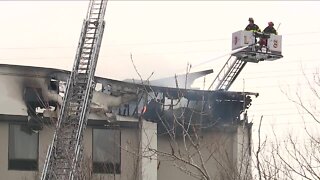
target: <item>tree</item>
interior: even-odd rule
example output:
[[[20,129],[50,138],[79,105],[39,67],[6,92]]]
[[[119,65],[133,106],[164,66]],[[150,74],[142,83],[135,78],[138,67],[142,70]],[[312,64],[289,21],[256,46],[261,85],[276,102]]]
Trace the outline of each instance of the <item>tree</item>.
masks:
[[[259,141],[257,149],[255,153],[256,159],[256,168],[259,179],[320,179],[320,138],[318,130],[320,126],[319,112],[320,94],[320,74],[317,72],[313,74],[312,78],[307,77],[305,73],[303,74],[308,85],[299,90],[292,93],[288,90],[283,92],[291,102],[295,104],[300,115],[302,122],[303,122],[302,131],[297,130],[294,132],[289,132],[284,139],[280,137],[274,132],[272,137],[265,138],[263,142],[260,141],[260,134],[258,130]]]

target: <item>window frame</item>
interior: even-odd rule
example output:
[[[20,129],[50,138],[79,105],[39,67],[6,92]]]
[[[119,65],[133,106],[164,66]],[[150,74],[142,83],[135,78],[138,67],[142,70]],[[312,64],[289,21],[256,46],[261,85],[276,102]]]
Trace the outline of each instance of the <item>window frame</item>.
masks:
[[[117,174],[121,174],[121,165],[122,160],[121,156],[122,154],[121,147],[122,137],[122,132],[120,128],[118,127],[92,127],[92,172],[95,174],[112,174],[116,175]],[[100,129],[107,130],[114,130],[119,132],[119,155],[120,159],[119,163],[105,162],[94,162],[94,130],[98,130],[97,129],[102,130]]]
[[[8,162],[8,167],[7,165],[8,170],[23,171],[38,171],[39,169],[39,131],[37,134],[37,142],[36,155],[36,159],[32,160],[22,159],[10,159],[10,130],[12,126],[20,126],[21,129],[23,125],[24,126],[27,128],[29,128],[27,124],[25,123],[8,123]]]

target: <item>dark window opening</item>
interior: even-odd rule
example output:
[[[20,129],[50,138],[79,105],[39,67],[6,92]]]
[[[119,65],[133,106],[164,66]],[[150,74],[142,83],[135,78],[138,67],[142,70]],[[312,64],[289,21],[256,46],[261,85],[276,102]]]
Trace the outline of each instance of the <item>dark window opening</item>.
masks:
[[[50,79],[49,85],[48,89],[50,90],[57,91],[58,94],[59,92],[59,81],[57,81],[54,77]]]
[[[37,160],[33,160],[21,159],[20,160],[16,159],[12,159],[10,160],[9,158],[9,162],[8,169],[11,170],[37,170],[38,168],[38,164]]]
[[[93,162],[93,172],[95,173],[99,173],[116,174],[120,174],[120,163],[105,163],[97,162]]]

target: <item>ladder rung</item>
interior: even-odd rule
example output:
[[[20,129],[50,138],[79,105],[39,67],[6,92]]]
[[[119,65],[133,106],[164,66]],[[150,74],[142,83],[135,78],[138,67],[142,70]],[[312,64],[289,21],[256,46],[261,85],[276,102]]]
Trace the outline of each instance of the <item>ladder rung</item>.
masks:
[[[84,80],[80,79],[82,80],[77,80],[76,84],[77,83],[87,84],[85,83],[87,83],[87,79],[82,79]]]
[[[79,79],[87,79],[87,77],[88,79],[87,74],[78,74],[77,77]]]
[[[91,49],[89,50],[93,49],[92,45],[91,44],[93,43],[88,43],[83,45],[87,45],[82,47],[85,48],[87,49],[85,50]],[[88,46],[89,45],[91,46]]]
[[[88,66],[88,62],[80,62],[79,65],[83,65]]]
[[[88,77],[86,77],[87,74],[84,74],[82,75],[82,74],[79,74],[79,76],[77,77],[77,79],[84,80],[84,79],[88,79]],[[84,75],[84,76],[83,76]]]
[[[79,65],[84,65],[89,66],[89,60],[85,59],[87,60],[82,60],[80,59]]]
[[[89,68],[89,64],[86,62],[81,62],[82,64],[79,63],[79,68]]]
[[[74,109],[70,108],[69,111],[71,113],[77,113],[81,112],[81,109]]]
[[[83,85],[83,88],[86,87],[84,85],[86,85],[88,81],[86,80],[80,81],[82,80],[77,80],[76,83],[78,85]],[[78,90],[77,88],[76,91]],[[85,90],[84,88],[83,90]]]
[[[89,27],[93,27],[97,29],[97,25],[99,25],[95,22],[97,21],[92,21],[94,22],[90,21],[89,24],[88,28]],[[95,31],[96,33],[96,30]]]
[[[82,60],[86,60],[89,61],[90,59],[90,57],[86,57],[85,56],[81,57]]]
[[[85,90],[85,86],[80,86],[82,85],[76,87],[75,86],[74,91],[84,90],[83,91]],[[78,85],[78,84],[77,83],[77,85]]]
[[[94,35],[98,33],[93,32],[91,33],[87,33],[87,34],[86,38],[90,37],[94,37],[92,38],[97,37]]]
[[[87,55],[88,55],[92,53],[92,50],[90,49],[83,49],[82,54]]]

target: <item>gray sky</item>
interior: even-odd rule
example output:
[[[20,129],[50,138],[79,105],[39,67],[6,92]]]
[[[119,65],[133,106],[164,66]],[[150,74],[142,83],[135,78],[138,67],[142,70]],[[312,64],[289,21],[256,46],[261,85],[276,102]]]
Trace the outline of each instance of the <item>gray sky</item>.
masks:
[[[320,1],[314,1],[268,1],[262,2],[244,1],[125,1],[109,1],[105,19],[107,24],[103,39],[96,75],[117,79],[138,78],[130,59],[130,53],[133,54],[134,62],[142,75],[145,79],[154,71],[153,79],[174,75],[174,73],[184,73],[188,63],[194,65],[192,71],[212,69],[217,73],[206,77],[206,87],[210,84],[228,57],[216,58],[231,52],[231,36],[233,32],[244,29],[248,22],[248,17],[253,17],[262,30],[266,27],[268,21],[273,21],[276,27],[281,23],[278,31],[283,37],[283,52],[284,58],[273,62],[261,62],[257,64],[248,63],[230,90],[259,92],[260,96],[254,100],[249,115],[257,125],[260,115],[264,115],[265,133],[270,133],[269,125],[273,125],[277,130],[289,129],[303,126],[296,108],[288,100],[281,89],[287,92],[294,92],[305,89],[306,85],[302,71],[309,77],[319,65],[318,50],[320,46],[320,25],[319,21],[320,13]],[[0,1],[1,40],[0,44],[0,63],[60,68],[70,70],[74,59],[83,19],[86,13],[88,2],[84,1]],[[203,78],[194,85],[198,87],[203,87]],[[304,90],[303,96],[309,100],[307,94]]]

